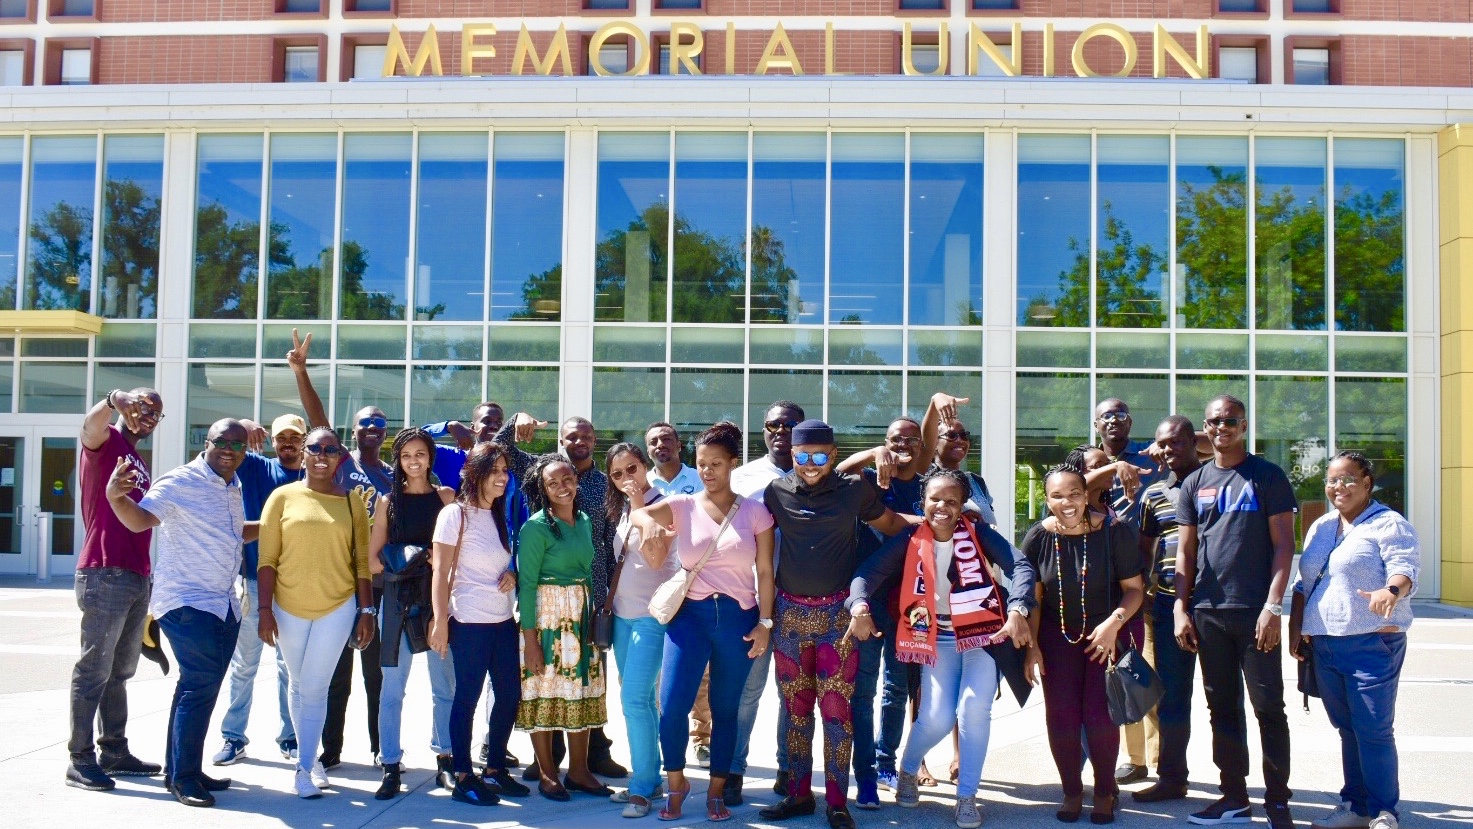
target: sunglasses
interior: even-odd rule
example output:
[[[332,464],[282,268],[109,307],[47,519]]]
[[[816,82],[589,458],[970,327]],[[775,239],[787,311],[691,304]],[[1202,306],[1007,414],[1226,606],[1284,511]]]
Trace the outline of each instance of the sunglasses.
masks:
[[[793,420],[771,420],[764,423],[765,430],[770,433],[776,433],[783,430],[791,431],[798,423]]]
[[[374,416],[376,417],[365,417],[358,420],[358,426],[364,428],[386,428],[387,422],[386,418]]]
[[[205,441],[218,449],[223,449],[235,452],[244,452],[248,444],[244,441],[238,440],[227,440],[226,439],[208,439]]]
[[[1359,483],[1359,479],[1353,476],[1348,476],[1330,477],[1326,476],[1325,483],[1327,487],[1342,486],[1346,488],[1355,488]]]
[[[795,462],[799,465],[825,466],[830,461],[830,454],[826,452],[809,453],[807,452],[795,452],[794,455]]]
[[[1219,418],[1206,419],[1205,425],[1215,428],[1235,428],[1242,424],[1244,419],[1239,417],[1225,417]]]
[[[320,455],[325,454],[329,456],[335,456],[345,451],[340,445],[334,444],[324,445],[312,444],[305,447],[308,453],[314,455]]]
[[[1122,422],[1128,421],[1132,418],[1129,413],[1114,411],[1103,413],[1097,417],[1099,422],[1105,423]]]
[[[886,438],[887,443],[902,446],[915,446],[921,444],[921,438],[912,436],[907,436],[900,435]]]
[[[971,436],[970,431],[964,430],[954,430],[942,433],[939,438],[951,441],[964,440],[970,440]]]
[[[153,418],[156,420],[162,420],[165,416],[163,412],[144,406],[140,406],[138,410],[139,419],[148,418]]]

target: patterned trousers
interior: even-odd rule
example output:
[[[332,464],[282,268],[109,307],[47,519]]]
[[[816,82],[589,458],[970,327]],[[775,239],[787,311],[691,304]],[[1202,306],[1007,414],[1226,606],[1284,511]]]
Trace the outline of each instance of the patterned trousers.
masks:
[[[815,711],[822,720],[824,737],[825,798],[829,807],[844,807],[847,798],[853,734],[851,703],[859,661],[856,643],[844,635],[851,617],[842,604],[846,593],[823,597],[801,597],[777,592],[774,656],[787,731],[788,772],[791,776],[789,795],[800,798],[811,796]]]

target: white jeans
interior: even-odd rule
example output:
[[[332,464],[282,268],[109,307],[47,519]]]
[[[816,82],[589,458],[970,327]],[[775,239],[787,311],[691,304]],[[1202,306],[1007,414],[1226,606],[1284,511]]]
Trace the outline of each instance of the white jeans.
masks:
[[[289,676],[289,707],[298,742],[299,754],[298,767],[309,770],[316,760],[327,711],[329,686],[340,655],[354,629],[358,614],[357,603],[350,599],[323,617],[313,620],[296,617],[273,602],[278,631],[278,646],[286,662]]]

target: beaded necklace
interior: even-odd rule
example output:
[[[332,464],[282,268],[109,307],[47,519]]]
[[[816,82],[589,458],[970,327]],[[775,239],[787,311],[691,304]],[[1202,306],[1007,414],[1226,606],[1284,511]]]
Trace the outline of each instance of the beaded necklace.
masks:
[[[1087,621],[1082,623],[1078,636],[1071,639],[1067,631],[1065,619],[1065,609],[1062,558],[1062,548],[1060,543],[1061,533],[1054,533],[1054,546],[1058,571],[1059,616],[1060,633],[1068,644],[1078,644],[1086,638]],[[1081,536],[1082,552],[1079,569],[1080,601],[1081,616],[1085,614],[1085,597],[1088,568],[1088,530]]]

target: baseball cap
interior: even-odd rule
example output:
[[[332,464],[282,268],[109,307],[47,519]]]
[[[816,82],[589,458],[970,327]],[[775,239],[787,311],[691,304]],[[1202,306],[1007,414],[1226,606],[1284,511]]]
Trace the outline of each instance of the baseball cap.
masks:
[[[306,424],[302,417],[294,414],[286,414],[278,417],[272,422],[270,433],[273,437],[285,431],[293,431],[304,436],[307,431]]]

